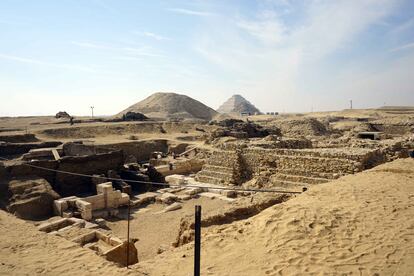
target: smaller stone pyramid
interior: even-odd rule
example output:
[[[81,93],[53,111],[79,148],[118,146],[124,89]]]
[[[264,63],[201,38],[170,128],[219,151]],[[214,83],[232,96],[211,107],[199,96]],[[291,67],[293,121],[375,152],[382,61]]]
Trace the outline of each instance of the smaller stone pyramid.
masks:
[[[255,114],[260,112],[256,107],[240,95],[236,94],[235,94],[220,106],[217,110],[220,113],[238,113],[236,114],[244,113]]]

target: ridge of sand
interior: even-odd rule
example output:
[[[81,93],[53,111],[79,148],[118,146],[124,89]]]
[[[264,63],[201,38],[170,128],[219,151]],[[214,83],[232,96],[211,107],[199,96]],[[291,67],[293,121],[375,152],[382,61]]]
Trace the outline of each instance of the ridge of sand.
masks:
[[[203,230],[201,274],[206,275],[354,275],[412,275],[414,268],[414,159],[401,159],[358,174],[347,176],[329,183],[316,185],[307,192],[279,205],[274,206],[247,220],[225,225],[212,227]],[[151,275],[192,275],[193,249],[190,244],[171,252],[166,252],[151,261],[144,262],[138,265],[145,268]]]

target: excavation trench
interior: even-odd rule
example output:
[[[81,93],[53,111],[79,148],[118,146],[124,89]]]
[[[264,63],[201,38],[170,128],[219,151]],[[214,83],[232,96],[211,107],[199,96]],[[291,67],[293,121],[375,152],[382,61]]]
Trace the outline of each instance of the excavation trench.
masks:
[[[237,221],[247,219],[259,213],[265,209],[274,205],[282,203],[290,199],[293,196],[289,194],[272,194],[260,195],[261,194],[246,198],[236,203],[232,207],[212,213],[203,214],[201,222],[202,227],[207,227],[217,225],[228,224]],[[194,218],[191,216],[187,216],[181,219],[179,232],[175,242],[174,241],[173,246],[178,247],[194,241]]]

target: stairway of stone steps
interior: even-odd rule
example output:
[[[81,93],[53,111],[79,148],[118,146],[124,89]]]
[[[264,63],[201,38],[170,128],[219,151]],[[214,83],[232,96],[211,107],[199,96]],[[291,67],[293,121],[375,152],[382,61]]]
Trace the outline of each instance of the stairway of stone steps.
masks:
[[[231,173],[215,171],[207,170],[204,169],[197,174],[197,179],[200,179],[200,177],[216,178],[217,179],[224,180],[220,182],[227,182],[232,183],[234,179],[233,178],[233,174]]]

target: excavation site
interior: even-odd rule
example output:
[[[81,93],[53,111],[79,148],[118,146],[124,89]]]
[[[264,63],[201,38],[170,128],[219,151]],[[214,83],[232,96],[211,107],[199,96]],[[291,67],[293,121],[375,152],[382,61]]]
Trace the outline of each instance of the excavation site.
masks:
[[[219,109],[220,113],[186,96],[173,93],[157,93],[110,118],[78,118],[74,124],[70,116],[40,117],[0,118],[1,194],[2,264],[0,270],[7,274],[24,274],[32,271],[42,274],[70,274],[78,270],[85,274],[190,275],[192,271],[196,238],[195,206],[201,206],[202,214],[198,225],[201,229],[202,274],[235,275],[289,274],[292,269],[315,269],[335,254],[341,254],[328,268],[333,274],[342,261],[347,263],[345,272],[353,273],[362,268],[359,259],[352,259],[355,254],[374,259],[387,252],[396,252],[400,245],[409,246],[412,235],[410,228],[414,169],[413,149],[414,109],[384,107],[372,110],[353,110],[300,114],[263,114],[240,95],[233,96]],[[409,227],[384,244],[379,232],[367,237],[366,227],[377,227],[365,220],[381,220],[382,228],[387,222],[389,210]],[[254,256],[261,261],[234,267],[226,266]],[[360,242],[348,244],[343,235],[359,236]],[[386,267],[374,265],[366,268],[367,274]],[[392,266],[394,258],[381,265]],[[319,255],[312,255],[314,250],[323,250]],[[381,250],[371,251],[375,243]],[[298,254],[308,254],[302,260]]]
[[[0,276],[114,276],[123,275],[148,276],[414,276],[414,0],[207,0],[35,0],[1,0],[0,9]]]

